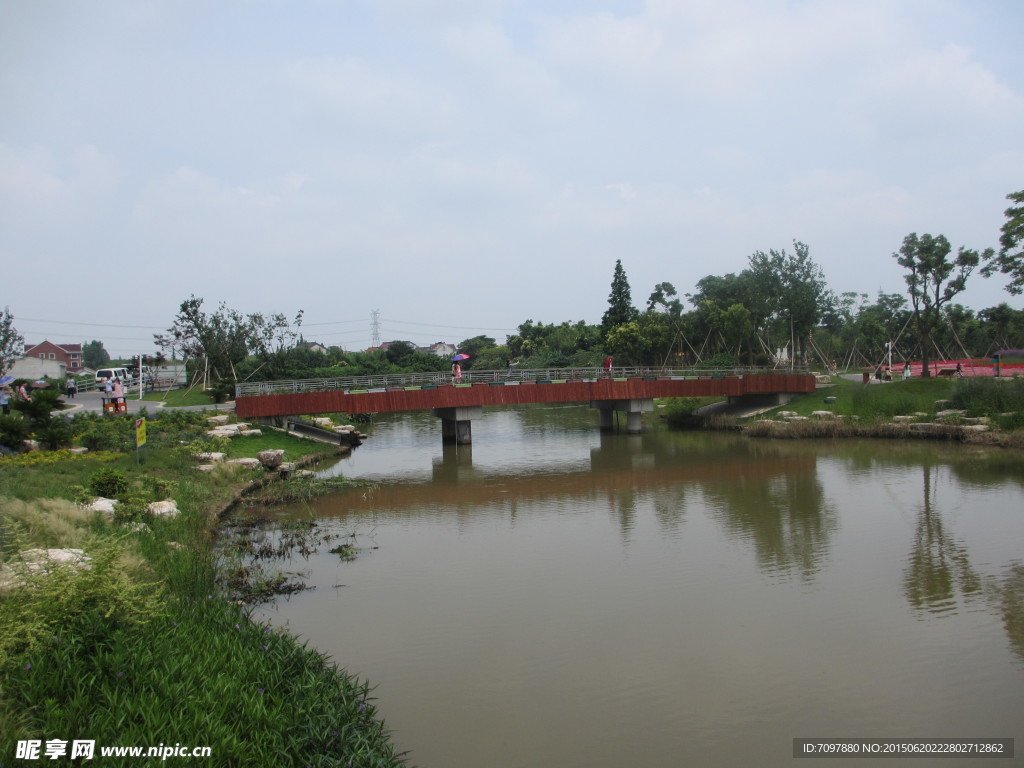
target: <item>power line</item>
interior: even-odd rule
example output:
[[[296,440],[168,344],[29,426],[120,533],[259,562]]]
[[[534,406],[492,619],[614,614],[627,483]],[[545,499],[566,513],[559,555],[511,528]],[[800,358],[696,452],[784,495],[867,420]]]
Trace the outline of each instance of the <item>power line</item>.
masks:
[[[386,323],[395,323],[401,326],[419,326],[425,328],[443,328],[452,329],[458,331],[517,331],[520,329],[514,328],[481,328],[477,326],[442,326],[436,323],[414,323],[410,321],[398,321],[385,316],[382,320]]]
[[[62,320],[57,320],[30,318],[20,316],[16,318],[19,323],[23,321],[49,323],[52,324],[74,326],[87,326],[130,329],[155,330],[166,331],[164,327],[150,326],[141,326],[117,324],[92,323],[84,322],[77,322]]]

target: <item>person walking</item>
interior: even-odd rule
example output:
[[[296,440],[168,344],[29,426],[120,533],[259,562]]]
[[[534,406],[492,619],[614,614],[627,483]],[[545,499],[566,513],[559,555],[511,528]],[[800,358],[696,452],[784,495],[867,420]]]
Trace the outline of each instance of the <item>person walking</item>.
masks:
[[[2,415],[6,416],[10,415],[10,398],[13,394],[11,389],[5,384],[0,391],[0,407],[2,407]]]
[[[66,395],[69,399],[74,399],[77,392],[77,384],[73,376],[69,376],[66,381],[65,385],[65,389]]]
[[[610,377],[611,375],[613,363],[611,355],[604,359],[603,365],[603,369],[605,376]]]
[[[452,364],[452,374],[454,383],[458,384],[462,382],[462,372],[461,365],[457,361]]]
[[[909,362],[906,362],[904,368],[902,377],[905,382],[911,378],[911,370]]]

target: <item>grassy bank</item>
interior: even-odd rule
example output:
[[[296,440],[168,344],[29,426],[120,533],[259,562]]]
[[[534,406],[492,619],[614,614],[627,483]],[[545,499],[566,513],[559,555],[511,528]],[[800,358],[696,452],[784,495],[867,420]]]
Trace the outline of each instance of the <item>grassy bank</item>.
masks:
[[[1014,447],[1024,447],[1024,379],[1001,380],[987,379],[914,379],[883,384],[865,384],[837,378],[832,386],[798,398],[767,413],[734,421],[752,436],[793,437],[837,437],[936,438],[988,443]],[[779,412],[787,412],[809,420],[779,421]],[[982,421],[989,431],[977,432],[970,422]],[[926,430],[921,424],[935,424]]]
[[[225,598],[219,587],[212,545],[217,513],[263,471],[224,467],[209,473],[196,472],[193,451],[224,447],[232,455],[252,455],[266,447],[284,448],[287,462],[313,458],[333,448],[286,435],[211,440],[202,436],[202,425],[191,414],[150,420],[143,464],[137,467],[135,455],[116,448],[75,456],[65,451],[13,455],[0,460],[0,563],[7,568],[0,591],[0,766],[34,763],[14,760],[18,740],[94,740],[98,763],[120,765],[117,758],[100,758],[99,747],[175,745],[211,748],[203,764],[222,766],[391,766],[402,765],[373,706],[368,686],[289,634],[249,622],[245,607]],[[32,568],[18,556],[26,550],[57,547],[81,550],[89,568],[69,564]],[[86,510],[77,502],[103,488],[122,500],[116,520]],[[145,503],[170,495],[177,501],[181,515],[157,519],[145,511]],[[130,420],[113,418],[103,423],[104,437],[113,442]],[[82,421],[76,443],[97,426]],[[189,762],[188,758],[170,758],[168,764]]]

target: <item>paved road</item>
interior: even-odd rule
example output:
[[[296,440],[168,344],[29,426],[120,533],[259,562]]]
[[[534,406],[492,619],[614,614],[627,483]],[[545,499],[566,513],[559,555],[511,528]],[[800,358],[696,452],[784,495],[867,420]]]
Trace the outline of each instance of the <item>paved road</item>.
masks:
[[[72,415],[79,412],[102,412],[102,406],[103,394],[97,391],[79,392],[73,399],[67,397],[63,398],[68,407],[62,413],[66,415]],[[129,414],[135,414],[145,408],[150,415],[163,408],[163,402],[139,400],[137,393],[133,396],[129,395],[126,399]],[[221,405],[182,406],[173,410],[211,410],[227,412],[233,411],[233,402]]]

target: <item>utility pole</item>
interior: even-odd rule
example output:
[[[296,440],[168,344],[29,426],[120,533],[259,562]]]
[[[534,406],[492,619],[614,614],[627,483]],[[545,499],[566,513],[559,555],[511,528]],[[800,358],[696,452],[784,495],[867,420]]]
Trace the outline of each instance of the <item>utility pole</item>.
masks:
[[[371,322],[372,342],[372,346],[376,348],[380,346],[381,343],[380,338],[380,323],[379,319],[380,311],[376,309],[371,311]]]

